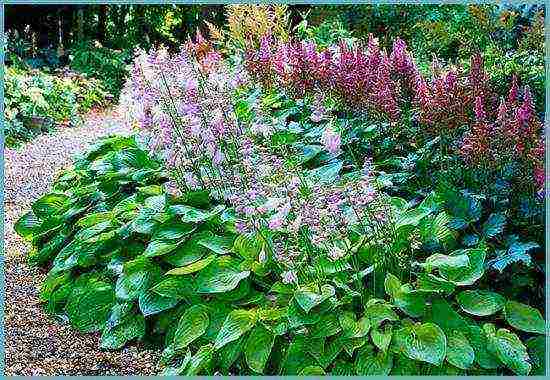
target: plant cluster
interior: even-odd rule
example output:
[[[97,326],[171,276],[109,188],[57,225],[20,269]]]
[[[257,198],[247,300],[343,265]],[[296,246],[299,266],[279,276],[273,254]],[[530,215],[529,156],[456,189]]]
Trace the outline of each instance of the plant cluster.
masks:
[[[41,132],[47,131],[56,126],[68,126],[77,123],[80,119],[79,114],[86,112],[95,106],[105,102],[107,94],[99,81],[72,72],[64,71],[51,74],[40,70],[28,70],[11,67],[6,70],[4,79],[5,83],[4,94],[5,119],[4,130],[7,145],[12,146],[29,139]]]

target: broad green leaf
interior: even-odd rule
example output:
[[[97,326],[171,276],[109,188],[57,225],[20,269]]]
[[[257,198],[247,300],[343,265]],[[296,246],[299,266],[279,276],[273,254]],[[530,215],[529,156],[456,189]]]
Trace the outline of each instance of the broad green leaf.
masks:
[[[338,317],[339,323],[342,329],[342,336],[345,338],[358,338],[366,336],[368,334],[370,327],[370,321],[368,317],[364,317],[356,321],[355,315],[351,312],[342,312]]]
[[[30,211],[25,214],[15,223],[14,228],[17,233],[22,237],[28,240],[32,238],[35,229],[40,226],[41,222],[39,218],[31,211]]]
[[[464,330],[471,345],[474,351],[475,355],[475,361],[481,368],[486,369],[495,369],[500,366],[500,362],[496,354],[490,352],[488,348],[488,341],[484,331],[480,327],[471,325],[473,326],[469,326]]]
[[[269,358],[274,342],[275,337],[274,337],[273,333],[268,330],[260,324],[257,324],[251,331],[246,342],[245,349],[245,357],[248,365],[255,373],[263,373],[266,364]]]
[[[238,260],[227,256],[222,256],[210,264],[197,275],[197,291],[200,293],[221,293],[230,291],[236,288],[241,280],[246,278],[250,275],[250,271],[241,271],[239,267],[240,264]]]
[[[170,298],[181,299],[188,299],[189,297],[193,297],[196,293],[195,285],[193,279],[185,276],[171,276],[164,279],[160,282],[152,287],[150,290],[162,296]]]
[[[456,296],[456,299],[461,309],[470,314],[477,316],[488,316],[497,312],[503,308],[506,301],[504,297],[496,293],[483,290],[466,290],[468,291],[463,291]]]
[[[375,375],[382,376],[388,376],[393,365],[393,355],[389,352],[381,352],[375,353],[373,347],[370,345],[366,345],[359,350],[355,363],[356,374],[360,376],[371,376]]]
[[[113,319],[114,315],[117,311],[113,311],[102,333],[100,346],[104,349],[120,349],[130,341],[134,339],[140,339],[144,337],[145,333],[145,319],[142,315],[131,313],[124,314],[117,316]]]
[[[447,351],[446,360],[451,364],[461,369],[466,369],[470,368],[474,361],[475,354],[473,349],[465,335],[458,331],[454,331],[447,336]]]
[[[210,250],[219,255],[229,254],[233,242],[233,238],[229,237],[219,236],[214,235],[212,236],[203,238],[198,241],[198,244]]]
[[[162,256],[162,260],[176,267],[182,267],[190,264],[200,259],[208,253],[208,249],[198,243],[203,239],[213,236],[212,232],[208,231],[202,231],[193,234],[183,243],[178,246],[177,249],[166,255]]]
[[[392,325],[388,324],[383,327],[376,327],[371,330],[371,338],[374,345],[380,350],[386,352],[391,342],[392,334]]]
[[[111,284],[93,279],[86,282],[81,286],[76,286],[70,295],[66,307],[66,311],[72,326],[81,332],[87,333],[101,330],[104,326],[115,300],[114,290]]]
[[[199,349],[191,359],[189,363],[189,367],[185,373],[185,376],[193,376],[198,374],[211,362],[215,348],[210,344],[209,344],[199,348]]]
[[[442,330],[436,325],[432,323],[419,324],[418,323],[410,327],[405,327],[397,331],[395,337],[402,348],[405,355],[411,359],[426,362],[435,365],[441,365],[446,355],[446,348],[447,340]]]
[[[301,376],[322,376],[326,374],[323,368],[318,366],[308,366],[306,367],[305,367],[300,371],[298,375]]]
[[[300,286],[294,293],[294,297],[297,303],[301,306],[303,310],[307,313],[314,307],[331,297],[335,295],[335,289],[331,285],[325,284],[321,285],[319,289],[315,284]]]
[[[186,310],[179,320],[173,338],[172,342],[165,352],[177,354],[177,353],[184,352],[191,343],[203,335],[206,331],[210,322],[206,307],[199,305],[195,305]],[[163,356],[167,356],[167,354],[163,352]]]
[[[138,301],[139,307],[143,315],[147,317],[147,316],[159,313],[172,308],[178,303],[178,299],[174,298],[168,297],[163,296],[151,290],[140,293]]]
[[[214,349],[218,349],[231,342],[237,339],[254,327],[257,317],[256,312],[245,310],[235,310],[230,313],[225,320],[214,342]]]
[[[486,249],[481,248],[479,249],[470,249],[454,251],[450,256],[458,256],[467,255],[469,260],[468,266],[459,268],[441,267],[439,269],[440,273],[443,277],[456,285],[463,286],[473,285],[484,273],[484,269],[486,254]]]
[[[32,208],[33,213],[40,219],[45,219],[51,217],[52,215],[61,214],[69,206],[70,198],[66,195],[62,193],[48,193],[37,200],[33,203]]]
[[[206,267],[216,259],[216,255],[210,255],[203,259],[197,261],[184,267],[176,268],[171,270],[166,273],[168,275],[184,275],[194,273],[200,271]]]
[[[516,335],[505,329],[499,329],[498,332],[492,324],[486,324],[482,327],[487,337],[489,350],[497,356],[504,365],[513,371],[516,375],[527,375],[530,373],[531,369],[530,359],[526,348],[521,341]]]
[[[397,277],[390,273],[388,273],[385,278],[384,287],[385,285],[385,290],[387,294],[393,297],[394,295],[398,293],[401,288],[401,283],[399,279]]]
[[[504,307],[504,314],[507,322],[513,327],[519,330],[534,333],[545,334],[545,322],[541,314],[537,309],[521,303],[513,301],[507,301]]]
[[[395,321],[399,320],[398,315],[392,310],[392,305],[384,302],[385,303],[375,303],[367,306],[365,314],[370,320],[373,327],[377,327],[385,321]]]
[[[177,248],[179,243],[168,240],[152,240],[147,247],[144,253],[144,256],[149,257],[154,257],[158,256],[165,255],[173,251]]]
[[[469,266],[469,258],[467,254],[462,254],[454,255],[450,256],[441,254],[434,254],[426,259],[421,265],[423,267],[429,272],[437,268],[445,272],[463,269]]]
[[[533,372],[532,370],[531,375],[535,375],[541,376],[545,375],[546,363],[546,343],[545,338],[541,336],[536,336],[538,337],[533,337],[527,340],[526,344],[533,367]]]
[[[421,272],[417,278],[417,291],[434,292],[442,292],[446,294],[451,294],[455,289],[455,285],[451,282],[439,277],[429,273]]]
[[[160,226],[155,232],[153,236],[153,240],[163,241],[168,240],[179,240],[193,232],[197,227],[191,224],[185,224],[181,223],[175,224],[171,223],[169,224]]]

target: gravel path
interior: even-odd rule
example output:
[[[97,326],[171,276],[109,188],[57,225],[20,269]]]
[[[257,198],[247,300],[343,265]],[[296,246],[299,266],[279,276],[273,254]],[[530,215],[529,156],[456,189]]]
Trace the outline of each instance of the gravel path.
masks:
[[[73,154],[84,149],[99,137],[111,134],[128,134],[129,130],[123,126],[115,110],[88,114],[85,125],[75,128],[59,129],[51,134],[42,135],[18,149],[5,149],[5,195],[4,234],[5,260],[5,375],[149,375],[154,373],[159,353],[135,345],[116,352],[104,352],[99,349],[99,334],[82,334],[51,318],[44,310],[38,300],[38,289],[46,274],[44,270],[29,267],[26,263],[26,257],[29,247],[13,230],[13,223],[30,208],[33,201],[48,191],[53,180],[59,170],[70,165]]]

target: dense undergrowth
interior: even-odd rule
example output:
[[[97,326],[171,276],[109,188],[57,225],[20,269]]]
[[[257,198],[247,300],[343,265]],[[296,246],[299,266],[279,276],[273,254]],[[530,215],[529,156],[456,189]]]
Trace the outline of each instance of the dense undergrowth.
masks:
[[[428,73],[420,67],[402,39],[395,39],[387,50],[372,35],[366,42],[340,34],[331,41],[304,26],[298,40],[268,23],[286,19],[279,11],[263,8],[266,23],[221,31],[211,28],[215,43],[198,36],[175,54],[162,48],[138,52],[120,100],[128,122],[140,131],[140,137],[112,137],[101,141],[76,160],[74,168],[61,173],[50,193],[37,200],[15,229],[33,245],[30,262],[50,270],[40,295],[50,312],[64,318],[82,332],[102,331],[101,347],[115,350],[138,338],[163,348],[160,366],[164,374],[399,375],[523,375],[545,374],[544,268],[544,166],[543,125],[536,96],[519,73],[510,76],[510,85],[502,88],[480,54],[473,54],[466,63],[452,65],[436,60]],[[235,24],[246,12],[234,11]]]

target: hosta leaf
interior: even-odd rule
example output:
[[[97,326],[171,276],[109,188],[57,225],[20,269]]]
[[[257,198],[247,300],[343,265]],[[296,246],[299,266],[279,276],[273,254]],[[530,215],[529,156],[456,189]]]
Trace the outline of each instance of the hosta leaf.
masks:
[[[459,331],[454,331],[447,336],[447,351],[446,360],[451,364],[461,369],[466,369],[470,368],[473,363],[475,355],[474,351],[467,338]]]
[[[389,374],[393,365],[393,355],[389,352],[381,352],[375,353],[373,347],[370,345],[365,345],[359,351],[355,363],[356,374],[360,376],[371,376],[375,375],[384,376]]]
[[[173,338],[172,342],[163,353],[163,357],[166,359],[171,356],[180,352],[184,352],[191,343],[203,335],[206,331],[210,322],[206,307],[199,305],[195,305],[186,310],[179,320]]]
[[[216,259],[216,255],[210,255],[203,259],[197,261],[184,267],[176,268],[171,270],[166,273],[168,275],[184,275],[194,273],[200,271],[206,267]]]
[[[200,293],[221,293],[230,291],[236,288],[241,280],[246,278],[250,275],[250,271],[241,271],[239,268],[239,264],[238,260],[227,256],[224,256],[219,258],[215,261],[209,264],[206,268],[201,271],[197,277],[197,291]]]
[[[469,326],[464,330],[473,349],[475,354],[475,361],[481,368],[486,369],[495,369],[500,366],[500,362],[496,355],[488,350],[488,341],[484,331],[480,327],[471,325],[473,326]]]
[[[410,327],[404,327],[396,332],[396,338],[405,355],[411,359],[426,362],[435,365],[440,365],[443,361],[446,355],[446,347],[447,341],[444,333],[438,326],[432,323],[427,323],[423,324],[416,324]]]
[[[326,374],[323,368],[318,366],[308,366],[306,367],[305,367],[300,371],[298,375],[301,376],[322,376]]]
[[[519,330],[534,333],[545,334],[545,322],[540,312],[536,309],[527,305],[513,301],[507,301],[504,307],[504,313],[506,320],[510,325]]]
[[[482,327],[486,334],[489,346],[489,350],[495,354],[505,366],[512,370],[516,375],[528,375],[531,370],[531,366],[526,348],[521,341],[516,335],[505,329],[500,329],[496,331],[494,325],[486,324]]]
[[[155,231],[153,238],[155,240],[163,241],[164,240],[178,240],[191,233],[196,229],[196,226],[189,224],[184,224],[180,223],[178,224],[172,224],[160,226],[158,230]]]
[[[417,278],[417,291],[434,292],[442,292],[447,294],[451,294],[455,289],[455,285],[451,282],[439,277],[429,273],[421,272]]]
[[[315,325],[310,328],[309,332],[311,337],[316,338],[323,338],[335,335],[341,331],[341,327],[338,318],[333,314],[326,314],[321,316],[320,320]],[[362,327],[358,327],[356,333],[360,334],[362,332],[358,330]]]
[[[489,216],[487,221],[483,224],[482,231],[483,236],[487,238],[491,238],[503,232],[506,222],[506,217],[502,214],[498,213],[494,213]]]
[[[69,297],[66,307],[67,314],[73,327],[82,332],[88,333],[101,330],[104,326],[112,306],[113,306],[115,299],[113,286],[103,281],[91,280],[79,287],[75,287]]]
[[[171,276],[164,279],[160,282],[151,288],[151,292],[152,291],[160,295],[165,297],[178,299],[183,299],[191,297],[196,294],[195,284],[193,279],[188,277],[180,276]]]
[[[306,176],[307,180],[313,183],[329,183],[333,182],[337,179],[340,172],[343,166],[343,161],[337,160],[331,163],[330,163],[309,171]]]
[[[470,314],[478,316],[488,316],[497,312],[503,308],[506,301],[504,297],[496,293],[482,290],[468,290],[460,293],[456,296],[457,301],[462,310]]]
[[[266,329],[263,325],[259,324],[254,327],[250,333],[246,342],[245,349],[245,357],[248,365],[255,373],[263,373],[266,364],[269,358],[274,342],[275,337],[274,337],[273,333]]]
[[[225,320],[214,342],[214,349],[218,349],[231,342],[237,339],[254,327],[257,316],[253,311],[243,310],[235,310],[230,313]]]
[[[342,329],[342,336],[345,338],[358,338],[366,336],[368,334],[370,327],[370,321],[368,317],[364,317],[356,321],[354,313],[348,312],[344,312],[338,316],[339,323]]]
[[[165,255],[173,251],[177,248],[179,243],[174,241],[166,240],[152,240],[147,247],[144,253],[144,256],[149,257],[153,257],[158,256]]]
[[[32,210],[38,218],[45,219],[52,216],[52,215],[61,214],[69,205],[70,198],[66,195],[62,193],[50,193],[43,196],[34,202],[32,206]]]
[[[41,222],[39,218],[31,211],[25,214],[15,223],[14,228],[17,233],[22,237],[28,240],[33,236],[34,230],[40,226]]]
[[[447,255],[439,254],[434,254],[426,259],[421,265],[423,267],[429,272],[436,268],[446,272],[466,268],[470,264],[468,254],[456,254],[451,256]]]
[[[137,299],[141,293],[145,291],[153,281],[160,277],[161,271],[159,267],[148,259],[141,256],[133,260],[129,261],[124,264],[123,273],[118,279],[116,283],[116,295],[118,299],[129,301]]]
[[[502,272],[510,265],[517,262],[522,262],[527,265],[531,265],[531,257],[528,253],[529,251],[540,247],[538,243],[532,242],[525,243],[519,242],[519,237],[513,235],[508,238],[509,246],[507,250],[501,250],[497,251],[497,257],[488,262],[489,266]]]
[[[119,323],[114,326],[107,325],[104,329],[101,338],[100,346],[104,349],[117,349],[121,348],[133,339],[141,339],[145,334],[145,319],[142,315],[132,314],[121,319]]]
[[[198,244],[210,250],[219,255],[228,254],[230,250],[233,243],[233,238],[221,236],[217,236],[213,235],[208,237],[203,238],[198,241]]]
[[[176,267],[180,267],[188,265],[202,258],[208,251],[208,249],[198,243],[202,240],[213,236],[212,232],[208,231],[203,231],[192,234],[184,243],[179,245],[177,249],[170,253],[162,257],[162,260]]]
[[[424,314],[426,304],[425,293],[416,290],[412,290],[408,289],[404,284],[397,294],[393,297],[393,301],[396,306],[400,308],[403,312],[410,316],[415,318],[420,316]]]
[[[387,294],[393,297],[395,295],[400,291],[401,287],[401,283],[399,279],[397,277],[390,273],[388,273],[385,278],[384,286]]]
[[[390,321],[395,321],[400,320],[398,316],[393,310],[391,305],[387,303],[373,303],[375,304],[368,305],[366,309],[365,314],[370,320],[373,327],[378,327],[383,322],[387,320]]]
[[[189,363],[189,367],[185,373],[185,376],[191,376],[199,374],[211,361],[213,356],[214,348],[211,344],[209,344],[199,348],[199,349],[191,359]]]
[[[373,343],[379,350],[383,351],[387,351],[391,342],[392,334],[392,326],[389,324],[383,327],[379,327],[371,329],[371,338]]]
[[[479,249],[470,249],[454,251],[450,256],[458,256],[467,255],[470,263],[465,267],[456,268],[450,267],[440,267],[439,270],[442,276],[449,281],[454,283],[455,285],[466,286],[474,284],[484,273],[484,268],[486,255],[486,251],[483,247]]]
[[[526,343],[531,361],[533,365],[533,370],[530,375],[535,375],[541,376],[545,375],[546,363],[546,345],[545,338],[540,336],[536,336],[538,337],[533,337],[527,340]]]
[[[178,299],[169,297],[165,297],[151,290],[149,290],[140,294],[138,299],[139,307],[143,315],[146,316],[153,315],[172,308],[178,303]]]
[[[319,290],[316,285],[310,284],[312,285],[305,285],[300,287],[295,291],[294,296],[297,303],[301,306],[303,310],[307,313],[314,307],[331,297],[335,295],[335,289],[331,285],[325,284],[320,286]]]

